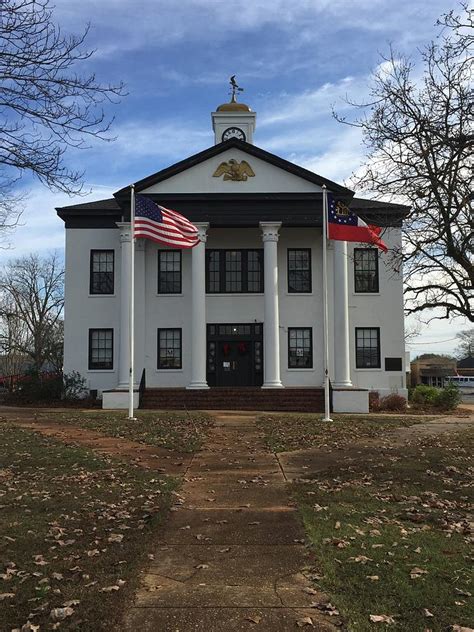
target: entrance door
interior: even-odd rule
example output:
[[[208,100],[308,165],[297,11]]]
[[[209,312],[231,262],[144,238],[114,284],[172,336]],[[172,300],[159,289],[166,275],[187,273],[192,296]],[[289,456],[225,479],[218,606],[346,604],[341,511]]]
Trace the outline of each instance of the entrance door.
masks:
[[[253,323],[251,324],[213,324],[207,326],[207,379],[209,386],[237,387],[254,386],[260,386],[263,382],[263,328],[262,323]]]
[[[237,341],[224,341],[218,343],[219,350],[218,355],[217,378],[219,386],[248,386],[251,382],[251,362],[252,358],[251,349],[251,342],[248,340],[241,340]]]

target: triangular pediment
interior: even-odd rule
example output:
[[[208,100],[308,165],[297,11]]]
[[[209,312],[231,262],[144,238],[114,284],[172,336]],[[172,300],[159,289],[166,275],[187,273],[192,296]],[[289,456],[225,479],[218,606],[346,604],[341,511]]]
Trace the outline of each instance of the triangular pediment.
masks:
[[[329,190],[340,195],[352,197],[352,192],[344,187],[249,143],[233,139],[209,148],[182,161],[135,183],[135,191],[147,194],[227,194],[292,193],[317,193],[322,191],[322,186],[326,185]],[[129,192],[128,186],[115,194],[116,198],[121,198]]]

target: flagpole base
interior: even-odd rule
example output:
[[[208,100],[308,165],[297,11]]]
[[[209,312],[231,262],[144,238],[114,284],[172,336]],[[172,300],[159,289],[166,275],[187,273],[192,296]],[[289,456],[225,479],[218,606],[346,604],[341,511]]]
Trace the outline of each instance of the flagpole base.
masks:
[[[186,389],[191,390],[209,390],[210,387],[208,386],[207,382],[191,382],[186,388]]]
[[[326,416],[322,418],[322,421],[325,422],[332,422],[333,420],[332,418],[328,417],[326,417]]]

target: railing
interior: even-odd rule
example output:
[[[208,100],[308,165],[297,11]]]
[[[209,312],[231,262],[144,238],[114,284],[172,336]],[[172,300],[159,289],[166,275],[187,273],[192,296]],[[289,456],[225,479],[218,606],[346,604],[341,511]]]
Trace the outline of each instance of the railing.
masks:
[[[146,372],[145,367],[142,372],[142,373],[139,385],[139,406],[137,406],[141,409],[143,396],[146,389]]]

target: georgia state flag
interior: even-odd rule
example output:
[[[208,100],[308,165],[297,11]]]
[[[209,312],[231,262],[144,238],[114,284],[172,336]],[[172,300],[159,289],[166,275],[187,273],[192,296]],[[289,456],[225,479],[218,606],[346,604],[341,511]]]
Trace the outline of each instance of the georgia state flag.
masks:
[[[363,243],[368,243],[376,246],[384,252],[388,252],[388,247],[380,237],[381,228],[373,225],[368,225],[351,210],[346,206],[340,202],[336,202],[331,194],[328,192],[328,238],[334,240],[349,241]]]

